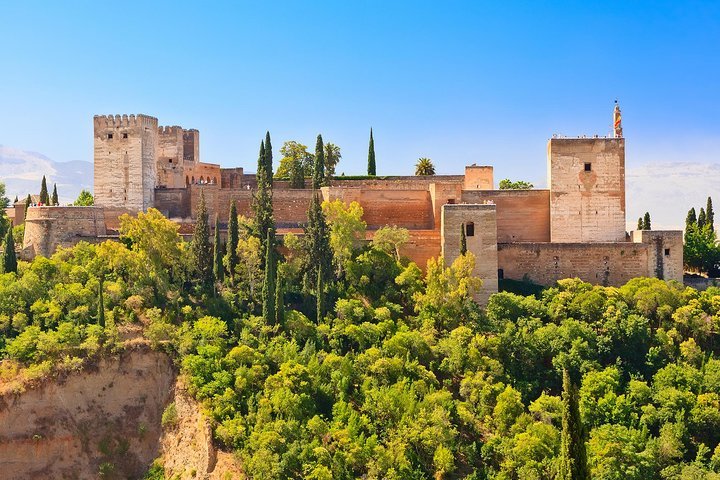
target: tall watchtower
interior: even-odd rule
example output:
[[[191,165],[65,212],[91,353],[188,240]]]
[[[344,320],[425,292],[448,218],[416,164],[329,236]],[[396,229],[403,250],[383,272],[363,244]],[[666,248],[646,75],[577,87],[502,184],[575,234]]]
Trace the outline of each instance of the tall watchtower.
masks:
[[[100,115],[94,117],[94,187],[95,205],[109,207],[117,207],[140,211],[152,207],[154,200],[154,191],[157,181],[156,153],[158,149],[158,121],[156,117],[141,114],[137,115]]]

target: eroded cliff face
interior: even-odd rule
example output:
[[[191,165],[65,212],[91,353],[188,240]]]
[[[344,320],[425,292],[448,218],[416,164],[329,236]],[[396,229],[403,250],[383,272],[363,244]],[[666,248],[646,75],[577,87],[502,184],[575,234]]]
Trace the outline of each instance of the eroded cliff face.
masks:
[[[165,407],[173,397],[176,374],[171,361],[167,355],[149,350],[146,346],[139,346],[114,358],[104,359],[80,372],[47,382],[18,395],[9,394],[0,397],[0,477],[10,480],[27,479],[140,478],[159,454],[162,431],[161,418]]]

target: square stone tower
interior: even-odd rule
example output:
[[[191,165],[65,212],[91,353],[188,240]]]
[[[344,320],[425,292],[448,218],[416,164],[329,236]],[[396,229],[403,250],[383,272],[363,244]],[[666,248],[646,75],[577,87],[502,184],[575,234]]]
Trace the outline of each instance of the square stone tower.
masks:
[[[157,181],[156,153],[158,149],[158,118],[140,114],[141,115],[102,115],[94,117],[94,189],[95,205],[99,206],[121,208],[142,211],[154,205],[154,192]]]
[[[550,191],[550,212],[551,242],[575,243],[580,242],[617,242],[626,240],[625,205],[625,142],[623,138],[599,138],[553,138],[548,143],[548,183]]]
[[[157,186],[161,188],[180,188],[186,185],[184,173],[184,130],[178,126],[159,126],[158,131],[157,172]]]

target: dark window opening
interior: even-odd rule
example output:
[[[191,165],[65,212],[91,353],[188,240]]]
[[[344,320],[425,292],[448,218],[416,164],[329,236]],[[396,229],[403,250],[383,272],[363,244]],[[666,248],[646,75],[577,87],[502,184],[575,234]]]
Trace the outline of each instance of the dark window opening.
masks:
[[[498,279],[500,280],[504,279],[504,270],[502,269],[498,269]]]
[[[169,163],[173,164],[171,163],[173,163],[173,159],[171,158],[169,159]]]
[[[123,133],[123,137],[121,138],[126,139],[128,138],[128,134],[127,133]]]
[[[449,198],[447,202],[449,204],[455,204],[455,199],[453,198]]]
[[[472,222],[468,222],[470,223],[467,223],[465,228],[466,230],[466,236],[469,237],[474,236],[474,223]]]
[[[111,133],[110,132],[107,136],[108,139],[112,139],[113,138],[113,134]]]
[[[590,172],[591,170],[591,163],[584,163],[584,169],[586,172]]]
[[[667,247],[664,251],[665,256],[669,256],[670,254],[670,249],[668,248]]]

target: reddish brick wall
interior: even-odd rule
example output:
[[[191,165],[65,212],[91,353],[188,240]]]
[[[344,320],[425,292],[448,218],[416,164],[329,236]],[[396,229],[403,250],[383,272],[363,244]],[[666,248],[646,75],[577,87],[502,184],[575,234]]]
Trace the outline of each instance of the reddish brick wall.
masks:
[[[501,190],[473,191],[463,190],[462,195],[462,203],[483,203],[492,200],[496,205],[498,242],[502,243],[519,242],[550,242],[550,192],[546,190]]]

